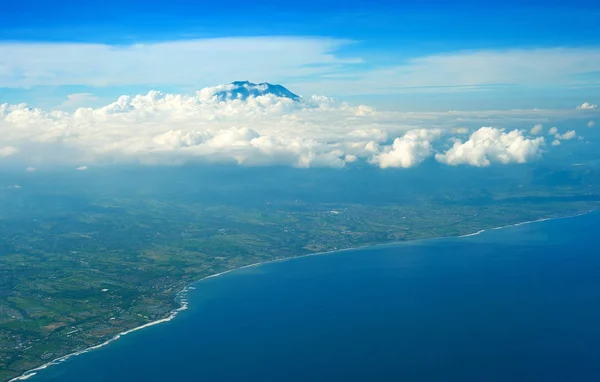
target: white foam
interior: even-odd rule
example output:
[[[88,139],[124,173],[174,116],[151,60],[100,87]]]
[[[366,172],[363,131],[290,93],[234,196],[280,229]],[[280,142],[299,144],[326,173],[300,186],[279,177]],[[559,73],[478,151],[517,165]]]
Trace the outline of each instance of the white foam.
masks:
[[[596,210],[590,210],[585,212],[574,215],[567,216],[563,217],[547,218],[542,218],[534,220],[522,222],[504,226],[495,227],[487,230],[483,229],[473,233],[457,236],[460,238],[478,235],[485,232],[489,230],[500,230],[512,227],[520,226],[535,223],[552,220],[572,218],[588,214]],[[429,239],[424,239],[427,240]]]
[[[480,234],[486,231],[484,230],[479,230],[479,231],[472,233],[459,236],[457,237],[464,237],[475,236]]]
[[[53,360],[36,368],[30,370],[24,373],[20,376],[9,380],[9,382],[25,380],[37,374],[36,372],[45,369],[50,366],[59,364],[67,360],[72,357],[83,354],[107,345],[128,334],[151,326],[170,321],[176,317],[179,312],[187,309],[187,302],[183,302],[180,307],[172,311],[168,317],[151,322],[128,330],[117,334],[108,340],[104,342],[77,352],[71,353]]]

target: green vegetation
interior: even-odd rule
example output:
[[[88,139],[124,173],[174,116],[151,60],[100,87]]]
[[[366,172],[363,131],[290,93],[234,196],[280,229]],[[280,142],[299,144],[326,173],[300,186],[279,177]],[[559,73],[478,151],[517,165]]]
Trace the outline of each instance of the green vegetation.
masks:
[[[390,196],[375,199],[370,197],[359,203],[343,196],[338,203],[309,195],[326,193],[303,179],[302,198],[293,193],[283,196],[269,188],[264,191],[264,200],[251,203],[242,195],[238,204],[193,197],[194,193],[176,196],[159,191],[148,191],[141,185],[135,186],[136,192],[123,191],[107,192],[115,187],[77,184],[48,190],[25,185],[21,189],[0,189],[0,325],[0,380],[6,380],[52,359],[102,342],[120,332],[167,316],[177,306],[174,295],[189,283],[209,275],[253,263],[318,252],[376,244],[443,236],[463,235],[483,229],[543,218],[571,215],[600,207],[600,190],[586,178],[585,184],[539,188],[531,186],[507,190],[504,183],[484,189],[460,188],[430,193],[426,196],[406,193]],[[288,183],[285,187],[300,189],[299,184]],[[248,191],[237,184],[234,188],[240,193]]]

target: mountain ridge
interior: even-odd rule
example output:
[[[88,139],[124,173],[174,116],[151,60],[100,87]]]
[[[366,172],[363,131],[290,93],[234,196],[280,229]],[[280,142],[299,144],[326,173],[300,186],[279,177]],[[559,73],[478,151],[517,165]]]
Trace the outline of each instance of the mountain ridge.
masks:
[[[265,82],[258,83],[253,83],[249,81],[234,81],[229,84],[233,87],[232,88],[220,91],[215,94],[218,99],[223,101],[228,100],[234,100],[236,99],[245,100],[250,97],[257,97],[271,94],[279,97],[291,99],[295,101],[299,101],[301,97],[295,94],[283,86],[278,84],[272,84]]]

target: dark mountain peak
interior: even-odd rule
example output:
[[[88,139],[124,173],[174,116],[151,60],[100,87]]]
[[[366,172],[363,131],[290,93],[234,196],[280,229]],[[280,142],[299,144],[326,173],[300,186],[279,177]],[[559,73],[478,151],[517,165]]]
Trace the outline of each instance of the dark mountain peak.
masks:
[[[258,84],[247,81],[235,81],[230,84],[234,87],[232,89],[221,91],[215,94],[220,100],[230,100],[239,99],[244,100],[250,97],[256,97],[271,94],[279,97],[292,99],[296,101],[300,99],[300,97],[293,93],[283,86],[278,84],[272,84],[264,82]]]
[[[232,84],[231,85],[240,86],[249,85],[253,86],[257,85],[249,81],[234,81],[230,83]]]

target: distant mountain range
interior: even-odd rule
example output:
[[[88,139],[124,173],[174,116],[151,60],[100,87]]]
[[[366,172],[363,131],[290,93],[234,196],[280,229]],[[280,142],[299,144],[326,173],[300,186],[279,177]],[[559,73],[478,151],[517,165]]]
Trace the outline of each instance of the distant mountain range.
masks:
[[[279,97],[288,98],[297,101],[301,97],[293,93],[286,88],[280,85],[263,82],[258,84],[247,81],[235,81],[230,84],[234,86],[233,88],[215,93],[215,96],[222,101],[238,99],[244,100],[250,97],[256,97],[271,94]]]

